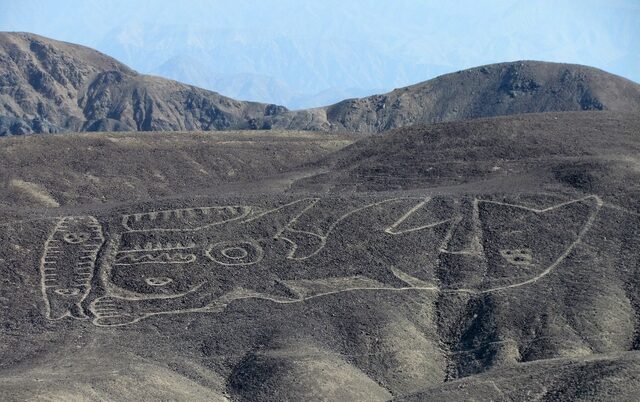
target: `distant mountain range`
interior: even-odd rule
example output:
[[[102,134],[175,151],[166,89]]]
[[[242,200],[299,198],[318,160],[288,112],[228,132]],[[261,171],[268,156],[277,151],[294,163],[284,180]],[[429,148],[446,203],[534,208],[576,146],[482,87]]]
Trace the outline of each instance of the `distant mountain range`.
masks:
[[[222,94],[232,95],[238,98],[255,100],[261,102],[271,102],[288,106],[295,109],[301,109],[336,103],[346,98],[367,96],[381,91],[359,88],[329,88],[316,93],[310,93],[303,90],[294,88],[285,82],[265,74],[214,72],[212,67],[202,61],[188,55],[173,57],[151,71],[153,74],[163,77],[167,77],[188,84],[208,89],[213,89]]]
[[[381,95],[343,101],[327,107],[293,111],[279,105],[238,101],[207,90],[157,77],[140,74],[114,59],[89,48],[53,40],[27,33],[0,33],[0,135],[70,131],[157,131],[255,129],[295,129],[362,132],[371,133],[419,123],[428,123],[523,113],[554,111],[601,110],[640,112],[640,85],[618,76],[585,66],[529,61],[495,64],[446,75]],[[163,68],[180,70],[187,81],[199,81],[203,76],[196,63],[178,59]],[[240,78],[236,85],[251,85],[253,91],[262,91],[265,87],[284,85],[276,81],[257,76]],[[235,82],[227,76],[224,82]]]
[[[616,1],[590,1],[588,6],[576,8],[574,2],[534,3],[522,0],[507,0],[493,3],[490,8],[481,2],[467,2],[464,7],[444,7],[438,2],[395,1],[391,6],[388,2],[327,0],[316,2],[285,0],[262,2],[246,0],[190,0],[187,6],[175,8],[168,6],[149,7],[146,2],[86,0],[82,2],[67,0],[68,6],[35,0],[0,2],[0,28],[7,31],[25,31],[94,48],[145,74],[157,75],[211,90],[232,98],[284,105],[290,109],[325,106],[345,99],[382,93],[462,69],[498,62],[525,59],[560,61],[590,65],[640,82],[637,18],[640,5],[632,0]]]
[[[139,74],[118,61],[89,48],[51,40],[31,34],[17,33],[0,34],[0,134],[16,134],[36,132],[81,131],[153,131],[247,129],[261,128],[264,117],[274,114],[285,113],[286,109],[276,105],[236,101],[213,92],[161,78]]]
[[[441,76],[431,80],[380,95],[348,100],[322,108],[283,114],[274,118],[274,126],[286,128],[361,132],[365,133],[380,132],[404,126],[526,113],[592,110],[608,110],[622,112],[640,112],[640,85],[626,79],[594,68],[577,65],[530,61],[518,61],[479,67]]]

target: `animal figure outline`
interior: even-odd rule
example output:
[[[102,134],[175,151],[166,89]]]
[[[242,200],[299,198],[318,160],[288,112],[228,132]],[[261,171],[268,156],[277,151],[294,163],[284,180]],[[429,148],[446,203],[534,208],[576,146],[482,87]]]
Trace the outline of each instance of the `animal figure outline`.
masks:
[[[537,281],[548,274],[572,252],[593,223],[602,203],[599,197],[593,195],[541,208],[536,208],[493,200],[473,199],[469,239],[463,247],[450,247],[464,216],[436,197],[416,197],[394,198],[373,202],[337,215],[321,231],[298,228],[299,221],[321,207],[319,198],[304,198],[267,210],[242,205],[180,209],[123,215],[121,232],[111,237],[99,270],[99,280],[105,291],[88,304],[95,325],[108,327],[127,325],[155,315],[220,311],[234,300],[256,298],[278,303],[294,303],[322,296],[361,289],[396,291],[421,290],[478,294],[523,286]],[[89,296],[97,254],[104,241],[99,223],[94,217],[63,217],[46,243],[41,270],[48,319],[87,318],[81,307]],[[51,245],[57,246],[62,222],[78,222],[93,226],[94,234],[91,251],[84,256],[93,258],[92,275],[83,282],[66,314],[50,314],[51,290],[45,291],[45,261],[49,261]],[[464,282],[440,283],[431,273],[446,254],[458,258],[478,258],[487,261],[483,281],[470,287]],[[556,248],[542,256],[535,250],[539,242],[533,238],[536,228],[542,234],[553,233],[553,221],[560,213],[575,221],[568,235],[558,240]],[[350,259],[333,252],[340,239],[356,243]],[[482,233],[509,232],[508,237],[484,239]],[[353,222],[370,222],[372,226],[353,233]],[[76,258],[73,251],[61,256],[70,259]],[[329,272],[326,267],[337,267],[339,271]],[[73,248],[74,238],[64,246]],[[352,263],[365,259],[366,264]],[[412,251],[405,252],[408,244]]]

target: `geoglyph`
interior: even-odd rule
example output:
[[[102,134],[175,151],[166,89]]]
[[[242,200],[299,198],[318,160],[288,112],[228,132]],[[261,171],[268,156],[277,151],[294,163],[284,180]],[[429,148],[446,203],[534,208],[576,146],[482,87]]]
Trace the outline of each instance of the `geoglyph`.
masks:
[[[595,195],[540,208],[473,198],[470,211],[461,211],[457,200],[440,197],[391,198],[320,216],[319,211],[332,205],[331,199],[305,198],[269,209],[240,205],[204,207],[142,212],[123,216],[120,227],[105,236],[101,225],[94,216],[61,217],[46,242],[40,268],[46,318],[53,320],[69,317],[80,319],[90,318],[98,326],[123,326],[157,315],[220,311],[235,300],[253,298],[275,303],[297,303],[322,296],[360,290],[383,291],[415,290],[479,294],[519,287],[535,282],[547,275],[569,255],[592,225],[603,202]],[[474,278],[456,276],[446,264],[452,257],[462,264],[473,264]]]

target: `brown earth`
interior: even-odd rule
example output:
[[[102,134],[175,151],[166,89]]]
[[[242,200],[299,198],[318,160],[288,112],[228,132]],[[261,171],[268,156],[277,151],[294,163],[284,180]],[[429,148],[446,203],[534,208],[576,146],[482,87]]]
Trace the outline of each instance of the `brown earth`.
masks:
[[[249,129],[259,128],[264,117],[286,112],[284,107],[251,102],[240,102],[213,92],[158,77],[141,75],[116,60],[89,48],[45,38],[34,34],[0,32],[0,135],[66,131],[175,131],[198,130]]]
[[[404,126],[524,113],[596,110],[636,113],[640,112],[640,85],[628,80],[591,67],[577,65],[531,61],[520,61],[483,66],[450,74],[384,94],[358,99],[347,100],[325,107],[291,112],[281,106],[234,100],[213,92],[161,78],[139,74],[116,60],[89,48],[53,40],[27,33],[0,33],[0,135],[70,131],[166,131],[268,129],[311,130],[366,133],[375,133]]]
[[[271,132],[74,134],[0,139],[3,180],[0,209],[0,396],[1,400],[138,400],[143,398],[190,400],[572,400],[637,400],[640,396],[640,211],[639,182],[640,121],[635,114],[596,112],[534,114],[411,127],[360,140],[323,133],[275,133]]]

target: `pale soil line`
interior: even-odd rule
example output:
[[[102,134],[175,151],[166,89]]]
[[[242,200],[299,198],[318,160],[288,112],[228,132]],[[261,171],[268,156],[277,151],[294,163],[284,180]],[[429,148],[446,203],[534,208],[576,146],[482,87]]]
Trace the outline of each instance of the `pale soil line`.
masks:
[[[592,226],[599,212],[603,205],[603,202],[601,198],[597,196],[589,196],[582,199],[564,203],[538,211],[543,212],[591,198],[596,201],[596,209],[589,217],[586,223],[578,235],[575,241],[560,255],[557,260],[541,273],[535,277],[520,283],[485,290],[480,293],[486,293],[494,291],[508,289],[518,287],[537,282],[540,279],[547,275],[561,263],[572,252]],[[536,211],[535,209],[531,209],[532,211]]]
[[[20,179],[12,179],[10,182],[10,187],[20,190],[30,196],[34,199],[48,207],[60,207],[60,204],[42,187],[35,183],[24,181]]]
[[[398,288],[379,286],[364,287],[360,286],[345,288],[296,299],[289,299],[275,298],[265,295],[254,293],[233,296],[221,303],[215,303],[208,306],[182,310],[174,310],[144,314],[132,322],[127,323],[122,325],[127,325],[153,315],[178,314],[196,312],[218,311],[225,308],[231,301],[246,299],[256,299],[267,300],[280,304],[291,304],[326,296],[359,290],[394,291],[425,290],[446,293],[463,293],[477,295],[515,288],[534,283],[551,273],[575,248],[591,227],[604,203],[598,196],[592,195],[552,206],[544,209],[537,209],[499,202],[478,200],[476,201],[512,206],[537,212],[544,212],[589,199],[595,200],[596,207],[573,243],[544,271],[532,278],[519,283],[482,290],[464,289],[442,289],[437,286],[410,286]],[[374,205],[378,205],[399,199],[390,199],[363,207],[356,211],[365,209]],[[290,223],[292,224],[309,208],[315,205],[314,201]],[[272,211],[268,211],[250,219],[255,219]],[[400,223],[407,218],[409,214],[400,218]],[[351,211],[340,219],[343,219],[355,211]],[[398,278],[409,284],[406,280],[396,274]],[[422,207],[426,199],[417,204]],[[332,228],[324,236],[328,237]],[[413,213],[417,209],[414,205]],[[405,274],[401,276],[409,276],[411,275]],[[301,202],[299,200],[292,203]]]
[[[623,212],[629,214],[633,216],[640,216],[640,213],[636,212],[633,211],[617,205],[609,203],[605,203],[604,206],[606,208],[612,209]]]
[[[59,296],[51,295],[46,291],[50,288],[59,289],[65,285],[59,283],[58,276],[72,276],[79,300],[71,300],[78,306],[87,298],[91,290],[91,281],[94,275],[95,259],[105,239],[103,235],[102,228],[96,218],[92,216],[86,216],[81,218],[71,217],[64,217],[59,220],[45,242],[43,253],[40,259],[40,283],[41,291],[44,301],[47,320],[58,320],[65,317],[70,317],[76,319],[84,319],[88,317],[74,315],[69,308],[61,317],[52,317],[52,306],[50,298]],[[94,231],[93,236],[81,242],[69,243],[66,238],[56,239],[56,235],[61,233],[74,234],[69,231],[70,220],[82,219],[79,230]],[[55,250],[50,250],[61,248],[64,241],[68,242],[67,247],[82,248],[79,259],[75,261],[68,261]],[[74,268],[64,264],[74,263]],[[60,268],[56,267],[58,262],[62,263]],[[98,243],[90,241],[98,239]]]
[[[178,209],[156,210],[122,215],[121,223],[127,232],[137,232],[141,233],[152,232],[196,232],[211,227],[223,224],[229,222],[242,219],[248,217],[251,211],[250,207],[239,205],[227,205],[223,206],[210,206],[183,208]],[[130,220],[133,219],[134,223],[146,216],[153,217],[162,214],[170,214],[172,213],[176,215],[184,213],[189,213],[198,210],[209,210],[224,209],[227,208],[234,208],[242,211],[242,214],[235,216],[223,221],[211,223],[193,228],[180,228],[176,229],[170,228],[133,229],[130,224]]]
[[[425,199],[417,204],[407,212],[395,222],[384,231],[390,234],[399,234],[405,232],[400,231],[399,233],[394,230],[400,225],[414,213],[425,205],[430,201],[431,197],[426,197]]]
[[[598,196],[589,196],[581,199],[558,204],[548,208],[538,209],[493,201],[477,200],[477,201],[497,204],[508,205],[537,212],[543,212],[589,199],[595,200],[596,207],[573,243],[557,258],[555,262],[542,272],[534,277],[519,283],[491,288],[484,290],[464,289],[442,289],[437,286],[430,286],[420,285],[418,280],[409,282],[405,280],[408,285],[413,282],[414,286],[407,286],[399,288],[379,286],[354,286],[294,299],[273,298],[267,295],[252,293],[237,296],[224,301],[224,305],[234,300],[253,298],[272,301],[281,304],[290,304],[325,296],[358,290],[379,290],[395,291],[424,290],[451,293],[481,294],[519,287],[536,282],[554,270],[575,248],[585,234],[592,226],[600,209],[604,204]],[[312,201],[291,223],[292,224],[305,212],[318,201],[314,197],[295,201],[270,211],[266,211],[250,218],[246,221],[251,221],[283,207],[303,201]],[[402,197],[370,204],[349,213],[345,215],[332,225],[324,236],[319,235],[326,239],[336,224],[353,213],[375,205],[380,205],[402,199]],[[392,230],[397,227],[414,212],[425,204],[429,199],[423,199],[391,226],[388,230]],[[212,305],[202,308],[198,308],[179,311],[169,311],[145,315],[144,317],[151,315],[183,313],[199,311],[206,311],[212,308],[220,308],[220,305]]]
[[[292,244],[294,250],[289,253],[288,258],[301,261],[309,258],[319,253],[324,248],[331,233],[341,222],[350,216],[366,209],[387,203],[395,202],[405,198],[398,197],[375,202],[352,210],[340,217],[329,226],[324,234],[319,234],[292,228],[297,223],[299,218],[303,214],[301,214],[290,221],[287,229],[292,232],[302,233],[320,238],[321,243],[321,247],[320,247],[312,253],[303,257],[293,257],[297,249],[297,245],[285,236],[280,236],[278,237]],[[409,197],[405,199],[412,199]]]

